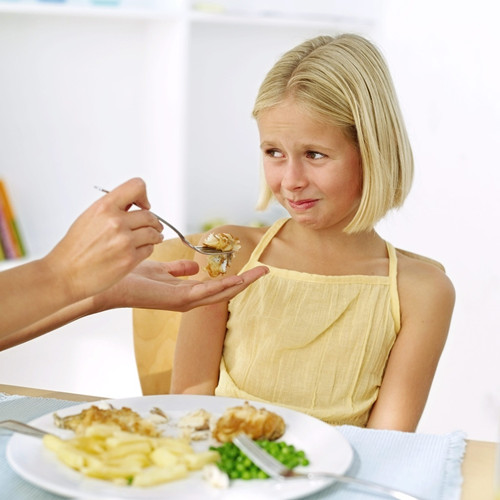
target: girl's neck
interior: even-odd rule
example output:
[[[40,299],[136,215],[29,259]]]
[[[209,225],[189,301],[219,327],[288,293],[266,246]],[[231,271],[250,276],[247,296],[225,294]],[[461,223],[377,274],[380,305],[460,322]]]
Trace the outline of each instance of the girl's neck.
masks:
[[[330,253],[354,252],[371,253],[384,246],[384,242],[374,229],[352,234],[345,233],[340,227],[333,227],[321,229],[314,229],[296,222],[292,218],[284,226],[280,232],[281,236],[284,240],[292,241],[296,244],[299,242],[307,242],[307,247],[311,248],[324,249]]]
[[[388,263],[386,246],[385,242],[374,230],[353,234],[347,234],[337,228],[313,229],[300,224],[293,220],[288,220],[263,253],[260,260],[264,263],[272,266],[316,274],[337,275],[363,274],[374,275],[386,275]]]

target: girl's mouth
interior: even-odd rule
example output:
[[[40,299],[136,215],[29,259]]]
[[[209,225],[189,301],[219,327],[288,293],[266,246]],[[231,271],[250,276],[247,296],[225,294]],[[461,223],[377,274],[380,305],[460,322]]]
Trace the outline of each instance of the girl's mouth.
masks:
[[[288,199],[288,203],[290,207],[294,210],[299,211],[303,211],[307,210],[311,208],[316,204],[318,200],[316,199],[293,200]]]

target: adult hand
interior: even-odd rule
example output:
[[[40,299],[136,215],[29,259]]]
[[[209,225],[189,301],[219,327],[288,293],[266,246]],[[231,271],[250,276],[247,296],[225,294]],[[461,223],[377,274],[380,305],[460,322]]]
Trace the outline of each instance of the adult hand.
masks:
[[[60,278],[72,300],[76,301],[103,291],[121,279],[152,253],[153,246],[162,241],[162,226],[155,216],[150,213],[144,180],[136,178],[126,182],[101,198],[86,210],[72,225],[63,239],[45,259],[52,270],[54,276]],[[133,204],[141,208],[137,210],[129,210]]]
[[[180,261],[164,262],[146,261],[141,263],[129,274],[118,283],[94,298],[97,310],[103,310],[120,307],[131,307],[180,311],[185,311],[201,306],[229,300],[252,283],[267,273],[268,269],[263,266],[256,267],[237,276],[231,276],[215,280],[201,281],[181,279],[178,276],[187,276],[196,274],[200,268],[196,262],[188,260],[178,260]]]

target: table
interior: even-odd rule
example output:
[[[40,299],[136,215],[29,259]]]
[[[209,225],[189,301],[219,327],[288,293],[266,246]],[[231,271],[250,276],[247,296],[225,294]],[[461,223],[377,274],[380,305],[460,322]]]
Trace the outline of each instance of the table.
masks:
[[[491,442],[468,440],[466,451],[462,466],[462,471],[464,480],[462,490],[461,500],[493,500],[494,469],[496,450],[496,443]],[[53,398],[78,402],[88,402],[97,401],[106,398],[93,396],[68,393],[32,388],[0,384],[0,393],[29,396],[34,397]]]

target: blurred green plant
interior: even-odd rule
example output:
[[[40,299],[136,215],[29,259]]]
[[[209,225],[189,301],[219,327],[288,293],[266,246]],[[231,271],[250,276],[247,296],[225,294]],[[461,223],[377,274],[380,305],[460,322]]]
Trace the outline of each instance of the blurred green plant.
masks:
[[[217,227],[229,224],[230,222],[225,219],[221,218],[217,218],[208,220],[201,225],[201,232],[207,232]],[[251,227],[264,227],[270,225],[264,221],[258,220],[254,220],[247,224],[247,225]]]
[[[201,229],[204,232],[210,231],[212,229],[216,227],[228,224],[227,220],[226,220],[222,218],[216,218],[207,221],[202,224]]]

